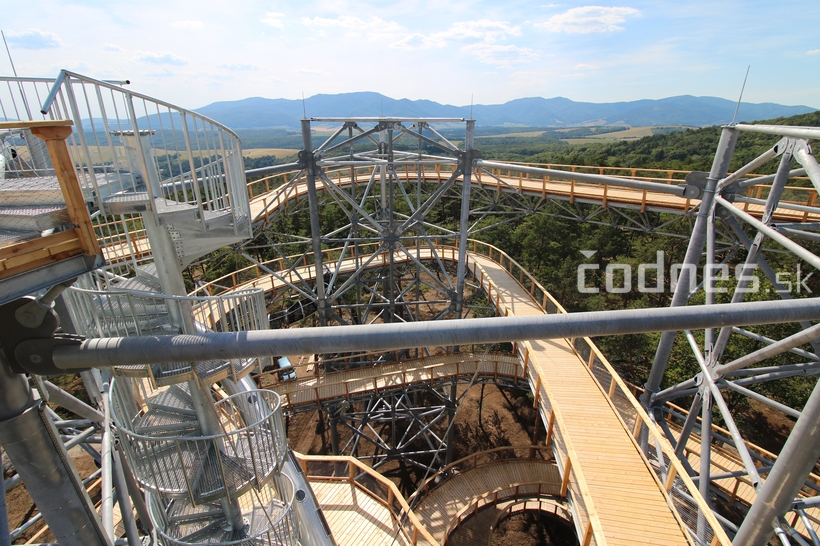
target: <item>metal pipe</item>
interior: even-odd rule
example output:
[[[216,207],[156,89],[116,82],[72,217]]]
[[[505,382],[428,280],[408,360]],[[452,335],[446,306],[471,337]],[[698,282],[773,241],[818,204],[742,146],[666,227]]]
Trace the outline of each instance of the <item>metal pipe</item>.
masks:
[[[768,344],[773,344],[778,341],[738,327],[733,327],[733,331],[751,339]],[[820,361],[820,357],[816,354],[801,349],[793,348],[788,351],[802,357],[816,362]],[[810,322],[804,328],[809,328],[812,326]]]
[[[785,248],[814,267],[820,270],[820,258],[788,238],[774,229],[761,222],[752,216],[743,211],[721,197],[717,196],[714,200],[723,206],[730,212]]]
[[[153,526],[143,494],[133,474],[128,465],[127,458],[124,456],[122,446],[118,443],[115,448],[115,454],[114,452],[115,461],[122,466],[127,488],[130,496],[138,515],[142,528],[150,535],[153,530]]]
[[[724,127],[702,197],[692,234],[684,260],[684,266],[695,265],[699,264],[705,240],[707,227],[710,217],[717,181],[725,177],[732,157],[738,134],[733,128]],[[676,331],[667,331],[661,335],[651,369],[646,383],[643,399],[644,404],[648,405],[652,395],[659,390],[676,335]],[[691,273],[689,267],[683,267],[670,305],[672,309],[684,306],[689,298],[689,280]]]
[[[362,350],[392,350],[410,347],[489,343],[537,339],[552,339],[700,329],[712,326],[765,324],[819,319],[820,311],[816,297],[786,301],[772,301],[669,308],[603,311],[580,313],[453,320],[446,321],[338,326],[315,329],[293,329],[214,333],[208,332],[191,335],[88,339],[77,345],[55,347],[52,355],[55,365],[62,370],[83,367],[107,367],[118,365],[175,362],[263,356],[273,354],[304,354]]]
[[[474,142],[475,121],[469,119],[466,123],[465,144],[465,150],[462,167],[463,173],[462,196],[459,230],[457,277],[454,311],[454,315],[456,319],[462,318],[462,314],[464,298],[464,288],[466,272],[467,251],[470,209],[470,195],[472,168],[472,158]]]
[[[715,371],[718,377],[724,376],[730,373],[752,365],[820,338],[820,324],[797,333],[730,362],[716,367]]]
[[[808,531],[812,540],[813,544],[816,546],[820,546],[820,538],[817,534],[812,523],[809,519],[804,509],[799,508],[796,510],[799,515],[805,527]]]
[[[738,124],[733,127],[739,131],[743,131],[783,136],[787,136],[799,138],[805,138],[816,139],[820,138],[820,128],[795,126],[775,125],[754,125]]]
[[[704,389],[703,394],[701,430],[701,446],[699,476],[701,478],[698,486],[701,497],[711,506],[709,499],[710,475],[711,467],[712,395],[709,389]],[[707,523],[701,509],[698,507],[697,528],[697,533],[699,538],[705,542],[706,536],[706,529]]]
[[[769,184],[774,181],[776,174],[772,174],[740,181],[738,185],[740,189],[745,189],[749,187],[761,184]],[[789,172],[789,178],[792,178],[806,175],[806,170],[801,168],[799,169],[794,169]]]
[[[298,162],[290,163],[270,166],[247,170],[245,172],[246,177],[261,175],[275,175],[300,170],[302,165]]]
[[[791,505],[820,456],[820,383],[817,383],[791,433],[787,439],[768,477],[758,491],[757,496],[741,526],[735,539],[736,543],[751,546],[764,546],[771,534],[771,524],[775,519],[789,510]]]
[[[111,542],[115,539],[113,520],[113,487],[112,464],[111,439],[111,423],[108,393],[109,384],[106,382],[103,386],[103,393],[104,418],[102,436],[101,459],[102,480],[101,481],[101,515],[103,528]]]
[[[785,136],[774,146],[759,156],[719,182],[717,188],[718,192],[730,184],[756,169],[770,160],[783,151],[787,144],[788,140]]]
[[[816,189],[820,192],[820,167],[807,142],[803,141],[799,141],[794,148],[794,155],[798,162],[803,166]]]
[[[730,389],[749,397],[780,411],[794,418],[800,418],[801,412],[773,400],[756,392],[739,385],[731,381],[724,381],[718,386],[725,386]]]
[[[675,455],[680,459],[684,459],[683,454],[692,431],[697,423],[697,416],[700,411],[702,406],[703,398],[701,394],[697,393],[695,397],[682,427],[678,442],[675,448]]]
[[[321,231],[319,219],[318,202],[316,187],[316,167],[312,150],[310,120],[301,120],[301,125],[303,141],[303,151],[302,151],[308,191],[312,246],[314,258],[314,269],[315,287],[317,298],[317,308],[321,326],[326,326],[328,315],[327,304],[325,293],[324,273],[322,265],[323,259],[321,244]]]
[[[49,395],[50,401],[78,415],[95,423],[102,423],[104,419],[104,415],[96,409],[91,407],[75,397],[61,389],[49,381],[44,381],[46,389]]]
[[[114,484],[116,497],[120,507],[121,516],[125,527],[126,535],[128,542],[128,546],[142,546],[133,513],[131,503],[129,499],[128,488],[125,478],[123,468],[118,457],[118,453],[115,450],[112,454]]]
[[[725,374],[725,377],[734,377],[755,376],[751,379],[759,379],[771,375],[778,375],[784,377],[788,374],[793,375],[814,375],[820,372],[820,362],[816,361],[789,365],[762,367],[751,369],[740,370]],[[771,377],[774,379],[780,377]],[[742,379],[737,381],[743,381]]]
[[[709,477],[714,481],[737,477],[746,476],[748,475],[747,471],[744,469],[735,471],[713,474]],[[758,467],[758,473],[765,473],[770,471],[772,467],[770,466],[765,466],[761,467]],[[694,483],[698,483],[700,479],[699,475],[691,478]]]
[[[52,87],[43,104],[40,111],[42,115],[47,115],[50,109],[51,105],[56,98],[59,92],[65,78],[66,78],[67,72],[66,70],[61,70],[58,75],[52,86]]]
[[[541,176],[547,176],[595,184],[603,184],[675,195],[681,197],[685,197],[686,185],[672,185],[599,175],[533,167],[482,160],[476,160],[475,165],[479,167],[501,169]]]

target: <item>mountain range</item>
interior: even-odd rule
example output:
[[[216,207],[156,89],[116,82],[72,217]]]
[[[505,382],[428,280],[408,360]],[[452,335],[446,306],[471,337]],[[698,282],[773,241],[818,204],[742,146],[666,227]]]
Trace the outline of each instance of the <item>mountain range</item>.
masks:
[[[234,101],[215,102],[196,111],[234,129],[298,129],[305,112],[310,117],[364,117],[469,118],[471,113],[478,125],[487,126],[517,125],[531,127],[597,126],[610,125],[647,126],[664,125],[705,126],[726,124],[732,120],[736,105],[733,101],[715,97],[697,97],[686,95],[654,100],[650,99],[610,103],[577,102],[561,97],[547,99],[538,97],[516,99],[502,104],[491,105],[453,106],[426,100],[393,99],[374,92],[357,92],[338,94],[319,94],[304,100],[274,99],[255,97]],[[744,103],[739,106],[737,121],[750,121],[788,116],[812,112],[817,109],[806,106],[787,106],[774,103]]]

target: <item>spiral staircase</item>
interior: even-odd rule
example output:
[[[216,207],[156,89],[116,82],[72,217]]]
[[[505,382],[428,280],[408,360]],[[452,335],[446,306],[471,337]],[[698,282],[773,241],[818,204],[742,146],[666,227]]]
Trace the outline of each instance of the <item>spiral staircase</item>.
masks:
[[[189,334],[205,331],[243,331],[267,328],[263,291],[246,289],[226,297],[187,297],[181,270],[191,262],[219,248],[252,236],[239,137],[226,128],[198,115],[125,90],[117,86],[65,72],[53,84],[43,112],[51,119],[73,118],[78,126],[66,142],[77,173],[105,265],[82,275],[63,293],[71,324],[63,324],[63,330],[89,338]],[[254,389],[241,379],[268,363],[266,358],[214,360],[114,367],[109,391],[110,413],[122,452],[140,487],[146,491],[148,510],[159,541],[167,546],[205,543],[271,545],[298,544],[300,535],[293,507],[297,487],[283,470],[289,454],[278,394]],[[45,183],[42,191],[29,191],[18,199],[23,206],[46,208],[54,188]],[[32,238],[50,227],[34,219],[25,224]],[[97,103],[85,101],[86,113],[77,108],[90,90]],[[30,174],[25,180],[27,188],[37,187]]]

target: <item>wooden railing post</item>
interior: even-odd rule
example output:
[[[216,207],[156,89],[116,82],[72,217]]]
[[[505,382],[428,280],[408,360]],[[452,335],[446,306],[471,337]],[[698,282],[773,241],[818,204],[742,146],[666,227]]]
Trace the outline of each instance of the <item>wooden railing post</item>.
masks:
[[[560,492],[560,497],[566,497],[567,492],[569,484],[571,468],[571,460],[568,453],[567,455],[564,469],[562,481]]]

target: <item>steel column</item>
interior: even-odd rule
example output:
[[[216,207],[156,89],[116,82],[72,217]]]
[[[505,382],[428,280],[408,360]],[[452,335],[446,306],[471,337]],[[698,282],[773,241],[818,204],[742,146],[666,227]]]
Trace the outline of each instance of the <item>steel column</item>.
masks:
[[[669,308],[677,308],[685,305],[688,299],[690,270],[687,266],[692,265],[696,267],[700,260],[715,194],[715,189],[718,181],[726,176],[737,139],[737,131],[731,127],[723,127],[718,147],[702,198],[692,235],[684,260],[684,264]],[[648,406],[652,395],[657,392],[660,386],[677,332],[673,331],[667,331],[662,334],[648,379],[645,385],[645,392],[642,398],[643,403]]]
[[[767,478],[759,489],[757,497],[737,533],[735,543],[750,546],[764,546],[772,533],[772,522],[789,510],[800,489],[820,456],[820,382],[815,387],[794,427]]]
[[[321,243],[321,231],[319,219],[318,202],[316,187],[316,166],[312,149],[311,136],[311,121],[304,118],[301,122],[303,145],[300,159],[304,164],[308,191],[312,245],[314,258],[315,282],[315,289],[317,297],[317,307],[321,326],[327,326],[328,316],[327,302],[325,294],[323,262]]]

